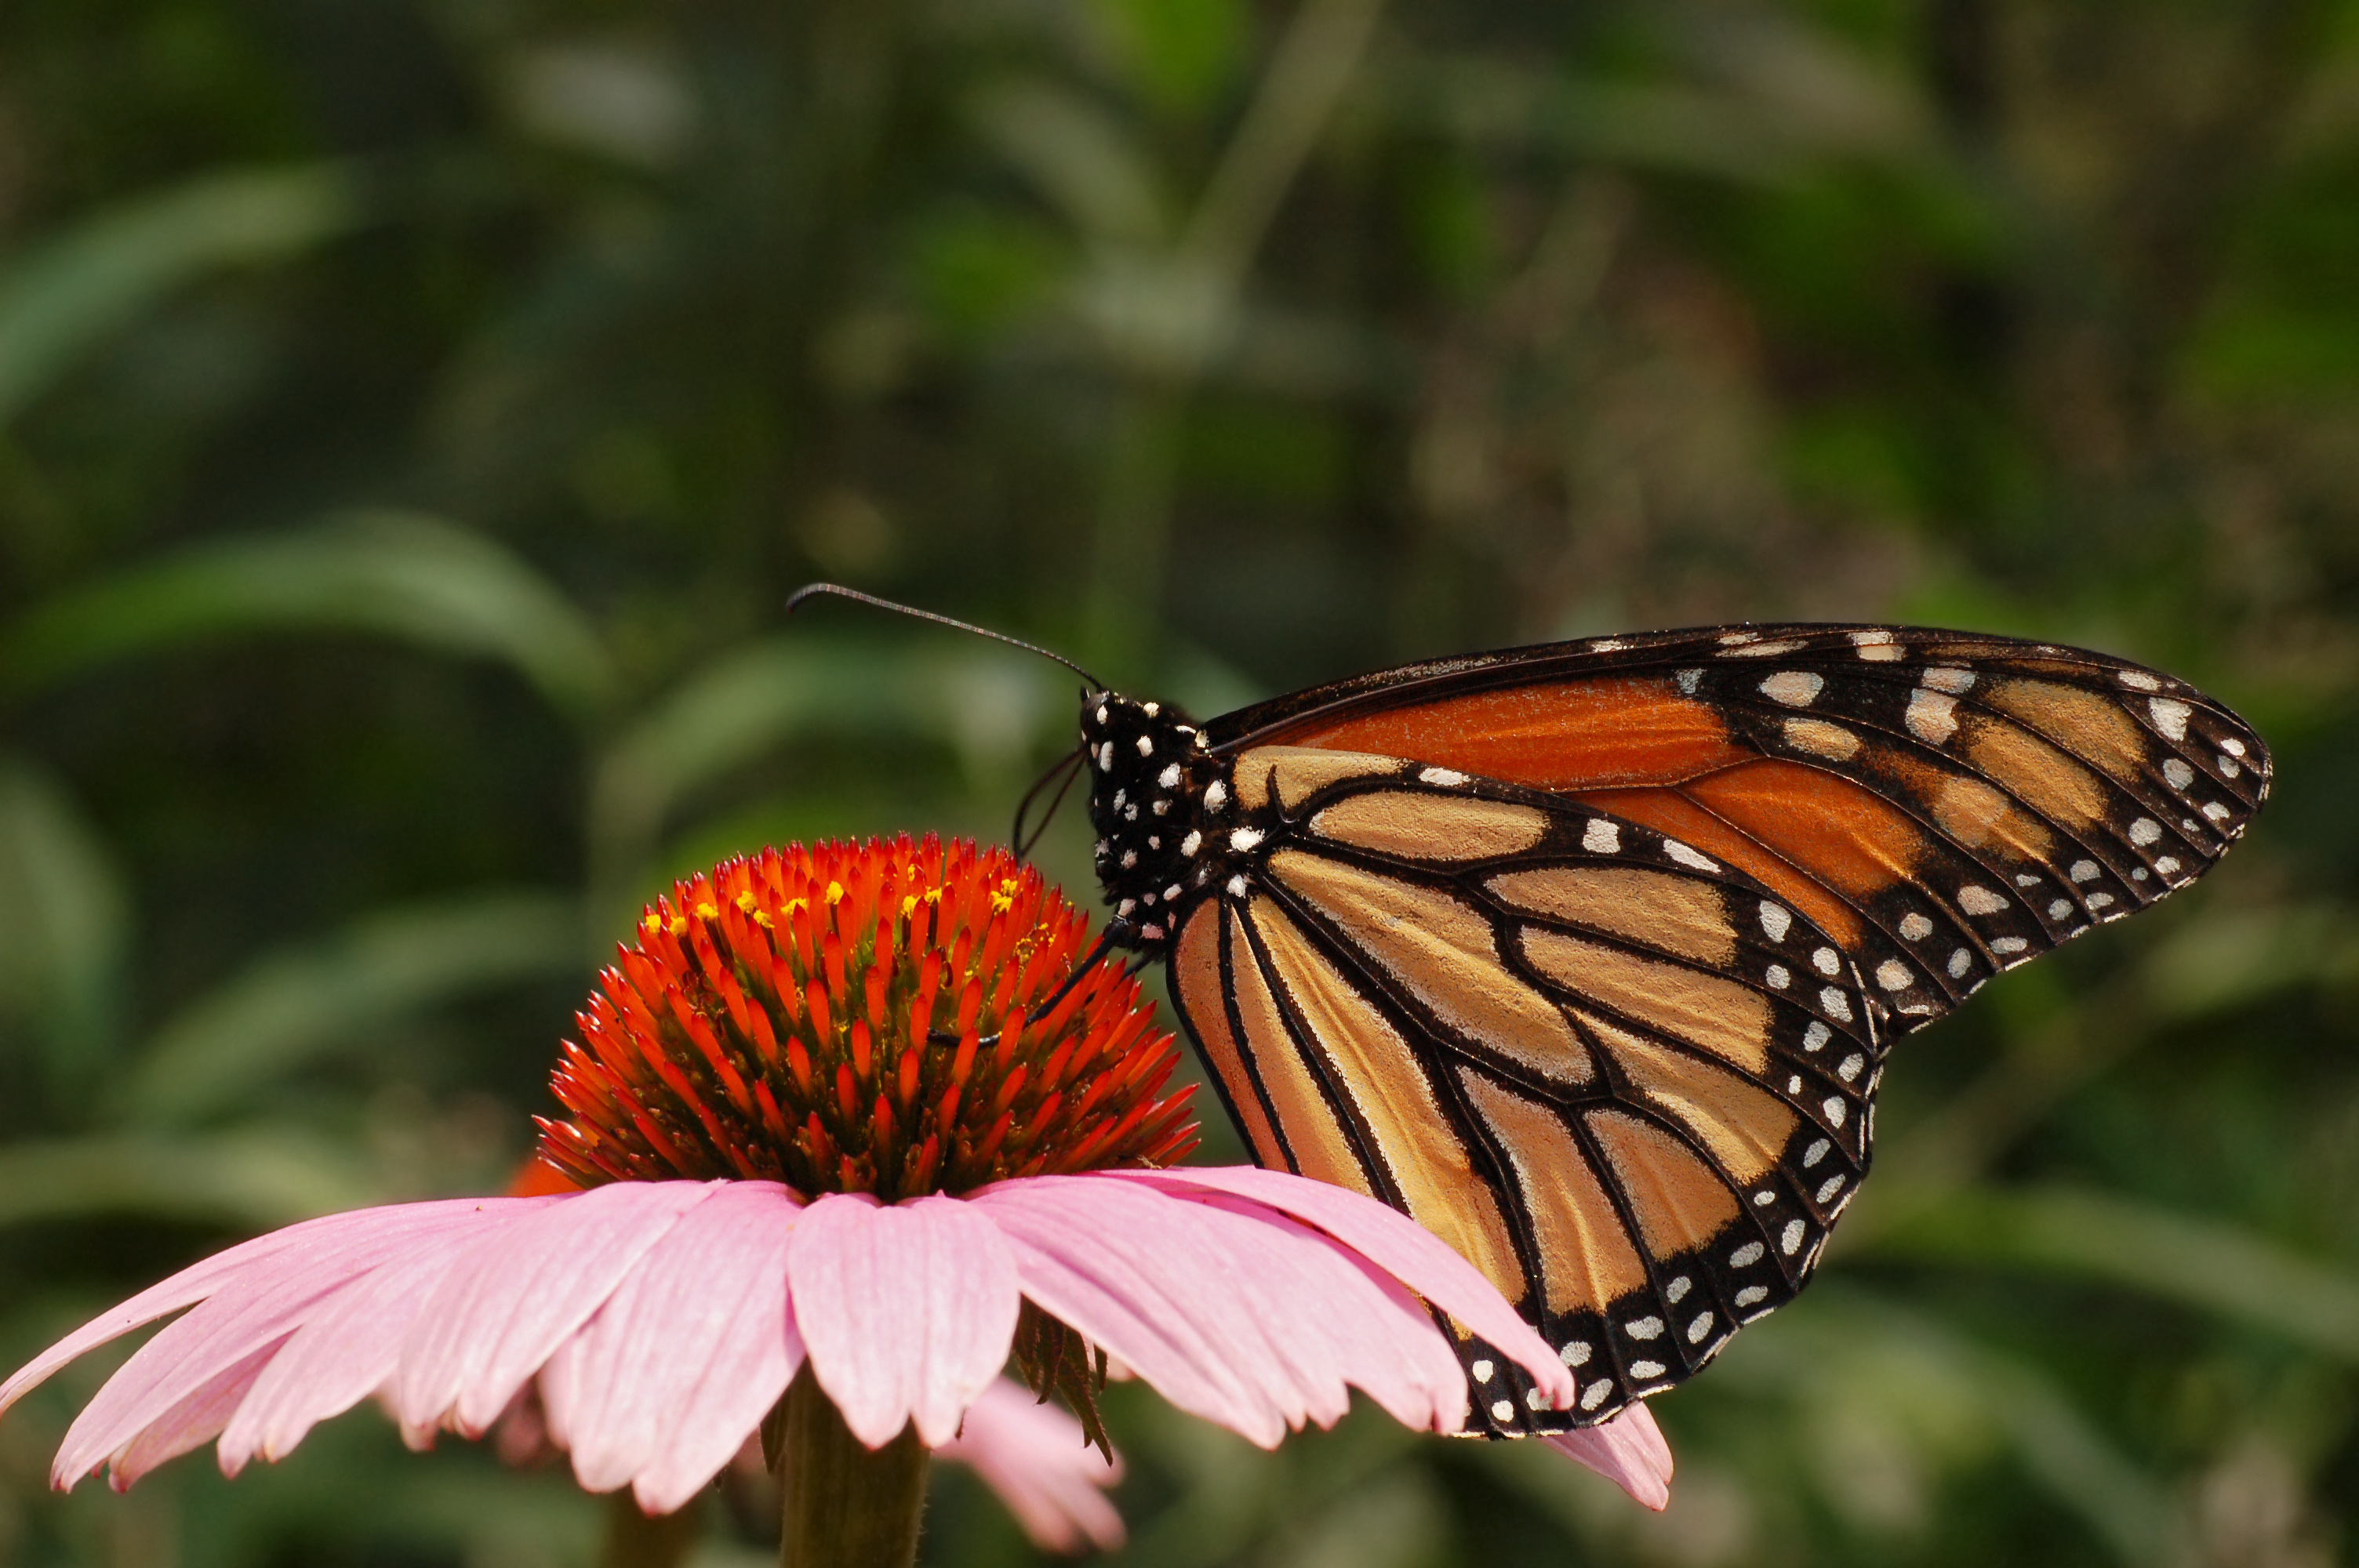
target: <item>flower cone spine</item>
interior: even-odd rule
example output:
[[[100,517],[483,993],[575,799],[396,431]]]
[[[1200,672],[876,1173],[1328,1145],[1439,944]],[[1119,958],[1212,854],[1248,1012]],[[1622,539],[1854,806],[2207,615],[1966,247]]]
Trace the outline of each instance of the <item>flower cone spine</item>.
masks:
[[[604,971],[551,1083],[571,1119],[543,1121],[542,1158],[579,1185],[679,1177],[775,1180],[805,1194],[861,1191],[888,1202],[931,1191],[962,1193],[1005,1178],[1174,1163],[1195,1145],[1190,1088],[1162,1093],[1179,1059],[1174,1038],[1155,1029],[1135,978],[1102,963],[1059,996],[1086,946],[1086,919],[1006,851],[902,838],[879,843],[772,849],[679,883],[641,918],[637,942]]]

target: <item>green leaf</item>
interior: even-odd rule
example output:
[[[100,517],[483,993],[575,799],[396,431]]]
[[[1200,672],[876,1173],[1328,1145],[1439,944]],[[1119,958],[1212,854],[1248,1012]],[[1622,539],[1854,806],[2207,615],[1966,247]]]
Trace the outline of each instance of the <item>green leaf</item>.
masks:
[[[535,893],[495,893],[381,914],[325,942],[266,957],[164,1026],[138,1060],[121,1091],[121,1107],[130,1119],[149,1125],[187,1124],[237,1108],[254,1088],[380,1033],[387,1024],[472,992],[585,970],[583,930],[577,905],[568,897]]]
[[[27,250],[0,273],[0,426],[5,426],[97,346],[174,289],[214,269],[273,262],[302,252],[354,227],[364,216],[351,171],[339,164],[309,165],[216,174],[116,204]]]
[[[82,1081],[112,1053],[120,1022],[123,957],[128,925],[127,899],[118,872],[100,835],[57,783],[21,758],[0,757],[0,1006],[34,1018],[47,1044],[53,1082]]]
[[[609,877],[635,875],[674,810],[691,793],[794,741],[826,732],[923,738],[948,742],[974,774],[988,778],[1024,758],[1052,716],[1062,717],[1056,694],[1067,678],[1037,660],[995,649],[877,648],[797,634],[752,644],[720,657],[690,676],[614,742],[600,763],[592,789],[592,832],[594,856]]]
[[[2028,1479],[2080,1517],[2120,1561],[2136,1568],[2186,1563],[2187,1521],[2169,1489],[2127,1455],[2038,1367],[1994,1349],[1933,1318],[1833,1282],[1821,1282],[1806,1300],[1738,1338],[1716,1368],[1722,1384],[1777,1393],[1795,1405],[1799,1433],[1822,1487],[1840,1506],[1848,1488],[1875,1482],[1859,1474],[1866,1435],[1877,1460],[1929,1470],[1995,1441],[2015,1452]],[[1875,1516],[1875,1502],[1854,1496],[1850,1511]]]
[[[286,534],[224,540],[124,571],[37,607],[0,637],[0,680],[20,693],[102,663],[194,641],[291,629],[361,631],[399,638],[440,653],[495,659],[510,665],[560,706],[579,716],[595,711],[613,689],[613,672],[594,631],[582,612],[527,563],[491,539],[433,517],[388,510],[351,513],[319,526]]]
[[[1873,1230],[1875,1252],[1968,1266],[2013,1266],[2101,1280],[2278,1333],[2317,1353],[2348,1364],[2359,1364],[2359,1275],[2309,1259],[2241,1227],[2096,1192],[2049,1186],[2005,1188],[1970,1187],[1932,1194],[1869,1194],[1888,1209]]]
[[[386,1195],[354,1164],[350,1149],[325,1139],[279,1130],[245,1130],[214,1137],[179,1140],[132,1134],[20,1142],[0,1147],[0,1227],[112,1214],[215,1224],[241,1230],[258,1230],[384,1200]]]

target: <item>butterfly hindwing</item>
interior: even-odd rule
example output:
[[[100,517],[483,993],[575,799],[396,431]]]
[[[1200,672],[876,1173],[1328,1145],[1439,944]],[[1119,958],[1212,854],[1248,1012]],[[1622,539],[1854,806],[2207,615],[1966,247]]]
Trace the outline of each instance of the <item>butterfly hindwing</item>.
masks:
[[[1256,863],[1185,908],[1174,949],[1174,997],[1262,1162],[1354,1187],[1405,1209],[1484,1270],[1581,1377],[1576,1411],[1535,1411],[1513,1365],[1477,1341],[1461,1340],[1483,1427],[1511,1433],[1590,1423],[1693,1373],[1745,1323],[1791,1298],[1865,1168],[1880,1048],[1859,979],[1822,933],[1749,879],[1651,829],[1508,786],[1363,754],[1350,761],[1263,752],[1244,801],[1292,801],[1296,829],[1270,840]]]

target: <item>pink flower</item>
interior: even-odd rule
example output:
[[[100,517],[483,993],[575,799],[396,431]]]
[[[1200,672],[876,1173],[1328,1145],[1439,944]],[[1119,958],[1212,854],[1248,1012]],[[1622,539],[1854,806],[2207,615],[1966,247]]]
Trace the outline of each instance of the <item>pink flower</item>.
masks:
[[[1026,1465],[995,1381],[1015,1346],[1023,1304],[1123,1364],[1180,1407],[1272,1447],[1290,1430],[1340,1419],[1355,1387],[1409,1426],[1460,1431],[1469,1393],[1436,1312],[1492,1343],[1561,1407],[1573,1397],[1572,1375],[1471,1264],[1402,1214],[1346,1189],[1257,1168],[1169,1168],[1194,1138],[1182,1095],[1162,1096],[1174,1054],[1115,964],[1072,974],[1083,928],[1068,905],[1007,857],[906,840],[733,861],[652,908],[563,1054],[555,1087],[576,1120],[546,1124],[541,1157],[583,1191],[394,1206],[315,1219],[245,1243],[181,1272],[83,1327],[0,1385],[0,1411],[72,1357],[134,1328],[179,1312],[103,1386],[65,1436],[51,1476],[63,1487],[104,1466],[120,1487],[172,1456],[215,1439],[223,1472],[288,1454],[314,1424],[375,1394],[417,1446],[443,1428],[480,1436],[529,1385],[584,1487],[630,1487],[650,1512],[679,1508],[736,1454],[805,1366],[859,1444],[878,1450],[908,1427],[930,1449],[960,1444],[1012,1499],[1034,1488],[1027,1526],[1103,1542],[1120,1521],[1074,1470]],[[1660,1508],[1670,1456],[1642,1407],[1556,1445]]]
[[[1124,1473],[1118,1456],[1111,1465],[1086,1444],[1081,1423],[1058,1407],[1041,1402],[1003,1378],[994,1382],[969,1410],[960,1433],[936,1452],[938,1457],[966,1463],[993,1488],[1034,1543],[1048,1552],[1070,1554],[1087,1549],[1115,1550],[1127,1538],[1121,1516],[1101,1489],[1119,1482]]]
[[[165,1314],[190,1306],[110,1379],[68,1433],[51,1473],[62,1487],[105,1465],[123,1487],[160,1462],[217,1437],[223,1472],[287,1454],[315,1423],[379,1391],[407,1436],[423,1445],[440,1427],[478,1436],[536,1375],[550,1430],[589,1490],[629,1485],[650,1511],[674,1509],[710,1480],[753,1433],[805,1359],[856,1437],[879,1447],[910,1422],[929,1446],[948,1444],[1007,1359],[1022,1296],[1113,1354],[1179,1406],[1271,1447],[1291,1428],[1339,1419],[1355,1385],[1404,1423],[1452,1433],[1467,1414],[1464,1376],[1425,1308],[1429,1301],[1513,1356],[1551,1395],[1569,1400],[1573,1383],[1560,1362],[1458,1254],[1396,1211],[1344,1190],[1274,1172],[1225,1168],[1036,1177],[886,1207],[866,1197],[830,1194],[807,1206],[771,1182],[619,1183],[569,1195],[410,1204],[331,1217],[264,1236],[181,1272],[69,1336],[0,1387],[0,1409],[85,1350]],[[1645,1499],[1664,1479],[1638,1444],[1577,1455]]]

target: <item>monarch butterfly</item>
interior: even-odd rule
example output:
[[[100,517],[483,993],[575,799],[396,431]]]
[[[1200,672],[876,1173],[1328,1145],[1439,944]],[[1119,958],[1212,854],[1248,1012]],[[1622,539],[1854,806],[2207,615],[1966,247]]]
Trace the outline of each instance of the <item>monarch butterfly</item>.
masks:
[[[2239,717],[2174,677],[2093,652],[1973,633],[1886,626],[1797,624],[1711,628],[1552,643],[1410,665],[1286,695],[1200,724],[1171,705],[1121,697],[1086,676],[1074,768],[1089,773],[1097,871],[1114,914],[1103,942],[1168,960],[1174,1004],[1257,1162],[1375,1195],[1443,1237],[1486,1274],[1580,1375],[1577,1409],[1552,1411],[1507,1358],[1459,1334],[1479,1426],[1503,1437],[1593,1424],[1694,1374],[1745,1325],[1798,1292],[1868,1166],[1881,1066],[1895,1039],[1948,1012],[1992,976],[2154,902],[2210,869],[2261,806],[2270,784],[2267,749]]]

